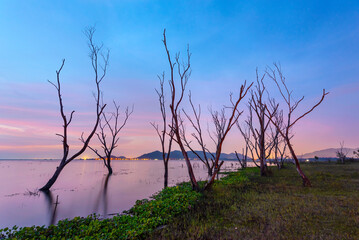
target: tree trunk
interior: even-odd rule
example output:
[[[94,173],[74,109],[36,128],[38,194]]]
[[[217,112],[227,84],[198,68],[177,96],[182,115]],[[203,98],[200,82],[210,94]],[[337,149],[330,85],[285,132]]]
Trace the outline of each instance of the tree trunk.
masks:
[[[208,177],[211,177],[213,174],[213,168],[211,168],[211,167],[207,165],[208,173]]]
[[[212,186],[215,180],[215,177],[219,175],[218,174],[222,165],[223,165],[224,161],[222,161],[219,165],[215,167],[212,175],[207,182],[207,183],[204,188],[203,190],[205,191],[206,190],[210,189]]]
[[[108,174],[111,175],[113,172],[111,165],[111,159],[109,158],[107,158],[107,165],[106,166],[108,170]]]
[[[65,162],[61,162],[59,166],[57,167],[55,172],[51,178],[49,180],[43,187],[38,190],[42,191],[49,191],[49,190],[55,182],[60,174],[62,170],[65,166],[66,164]]]
[[[164,171],[165,169],[164,174],[164,188],[168,187],[168,161],[164,161]]]
[[[311,183],[310,180],[309,180],[301,169],[298,159],[288,139],[286,139],[287,141],[288,146],[293,158],[295,161],[297,171],[302,179],[304,188],[305,187],[311,187]]]

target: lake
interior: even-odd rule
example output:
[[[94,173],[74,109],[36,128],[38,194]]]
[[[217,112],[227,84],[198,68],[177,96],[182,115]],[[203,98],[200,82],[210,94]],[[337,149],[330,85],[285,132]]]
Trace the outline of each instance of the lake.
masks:
[[[46,225],[55,224],[62,219],[80,216],[84,217],[94,213],[99,214],[102,218],[110,217],[132,207],[138,199],[148,198],[163,188],[163,179],[164,169],[162,161],[129,161],[111,161],[114,173],[109,177],[102,161],[86,160],[76,160],[70,163],[65,167],[57,181],[53,186],[50,193],[46,194],[36,190],[42,187],[53,174],[59,162],[55,160],[0,160],[0,228],[18,226]],[[169,185],[173,186],[180,182],[189,181],[188,174],[185,161],[174,160],[169,162]],[[201,161],[192,161],[193,168],[197,179],[206,179],[207,171]],[[225,161],[222,170],[231,171],[240,168],[239,163],[235,161]]]

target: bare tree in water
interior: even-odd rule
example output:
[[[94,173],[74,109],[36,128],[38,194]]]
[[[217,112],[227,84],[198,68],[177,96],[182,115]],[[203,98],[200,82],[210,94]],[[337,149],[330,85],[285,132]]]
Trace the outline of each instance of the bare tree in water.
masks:
[[[55,83],[48,81],[53,85],[57,91],[58,98],[60,107],[60,111],[61,117],[63,121],[63,134],[55,134],[62,138],[63,148],[63,154],[59,165],[56,169],[52,177],[48,181],[40,190],[44,191],[48,191],[56,181],[64,167],[68,164],[73,160],[81,155],[87,148],[89,144],[91,139],[95,133],[100,121],[100,117],[106,105],[100,105],[101,93],[100,88],[100,84],[106,75],[108,63],[109,56],[109,52],[107,50],[106,54],[102,54],[102,45],[100,46],[96,45],[93,41],[93,36],[95,32],[95,28],[88,28],[85,32],[88,39],[88,44],[90,51],[89,55],[91,60],[92,67],[95,74],[94,81],[96,85],[95,99],[96,111],[96,116],[94,124],[92,129],[88,136],[84,138],[83,144],[81,148],[73,155],[69,155],[70,150],[70,146],[68,144],[68,128],[73,118],[74,111],[71,112],[69,116],[65,113],[63,103],[62,95],[61,91],[60,74],[65,64],[65,60],[63,60],[59,70],[56,71],[57,80]],[[102,58],[102,66],[99,66],[99,62]]]
[[[304,96],[298,100],[294,100],[292,95],[293,91],[289,90],[286,84],[284,75],[282,73],[281,66],[277,64],[274,64],[274,69],[268,68],[267,71],[268,76],[275,82],[283,99],[286,104],[288,109],[286,123],[282,129],[273,119],[274,112],[270,111],[266,106],[266,114],[270,120],[277,129],[286,142],[293,159],[294,159],[296,165],[297,171],[302,179],[303,183],[303,186],[311,186],[311,183],[308,177],[305,175],[300,166],[300,164],[291,142],[292,136],[291,138],[290,132],[293,127],[299,120],[303,118],[311,112],[322,103],[325,97],[329,93],[324,90],[321,97],[319,101],[313,106],[309,110],[295,118],[293,114],[297,108],[304,98]],[[279,105],[275,108],[278,109]]]
[[[124,112],[125,114],[124,119],[122,123],[120,123],[120,106],[114,101],[115,112],[107,113],[103,112],[99,122],[99,126],[100,130],[96,134],[97,137],[101,145],[103,151],[102,155],[98,150],[94,148],[89,145],[88,147],[102,160],[103,160],[104,164],[108,170],[108,174],[111,175],[113,172],[111,165],[111,160],[113,157],[113,152],[118,145],[119,138],[119,134],[126,124],[130,116],[133,112],[133,106],[131,110],[127,107]],[[80,140],[84,143],[85,139],[81,136]]]
[[[167,56],[170,69],[170,78],[169,82],[170,86],[170,95],[171,99],[170,103],[171,117],[172,123],[171,130],[174,134],[173,140],[177,143],[185,159],[191,183],[193,189],[199,191],[201,190],[194,174],[190,160],[186,151],[181,132],[181,125],[183,124],[183,120],[180,116],[180,106],[185,94],[186,86],[191,73],[190,62],[191,55],[187,47],[187,62],[180,61],[179,54],[178,52],[175,56],[175,60],[173,61],[167,46],[166,35],[164,29],[163,37],[163,41]],[[219,160],[224,140],[230,130],[237,120],[241,113],[238,109],[238,105],[247,93],[252,84],[247,88],[245,84],[241,86],[240,93],[237,100],[233,101],[231,96],[232,107],[228,107],[232,110],[230,116],[227,120],[224,114],[224,110],[220,112],[212,112],[212,116],[216,129],[215,133],[216,145],[216,154],[214,160],[214,170],[212,175],[205,184],[204,190],[211,187],[220,168]],[[175,71],[177,71],[179,83],[175,80]],[[176,84],[180,85],[178,90]],[[177,97],[177,91],[179,92]]]
[[[162,119],[162,129],[159,129],[159,125],[154,122],[149,124],[153,126],[157,133],[159,137],[161,145],[162,154],[162,158],[164,165],[164,187],[165,189],[168,185],[168,164],[170,157],[173,139],[174,133],[172,130],[171,131],[173,124],[173,121],[169,127],[169,132],[167,132],[167,121],[166,110],[164,92],[164,79],[165,77],[164,72],[162,75],[158,77],[160,81],[160,90],[155,89],[159,100]],[[168,135],[168,139],[167,141],[167,137]]]

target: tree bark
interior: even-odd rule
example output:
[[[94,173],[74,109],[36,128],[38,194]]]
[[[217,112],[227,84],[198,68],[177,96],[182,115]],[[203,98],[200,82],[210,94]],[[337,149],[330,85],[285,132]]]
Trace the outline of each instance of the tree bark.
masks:
[[[60,174],[63,168],[65,167],[66,163],[61,163],[56,169],[56,170],[53,175],[43,187],[38,190],[48,192],[49,190],[53,185],[56,181]]]
[[[288,147],[290,151],[292,156],[295,161],[297,171],[302,179],[304,188],[305,187],[310,187],[312,186],[310,181],[309,178],[307,178],[303,171],[302,171],[300,166],[299,161],[292,147],[292,146],[288,140],[289,139],[285,139],[287,140]]]
[[[107,165],[106,166],[108,170],[108,174],[111,175],[113,172],[111,165],[111,159],[109,158],[107,158]]]
[[[164,174],[164,188],[168,187],[168,161],[164,161],[164,171],[165,169]]]

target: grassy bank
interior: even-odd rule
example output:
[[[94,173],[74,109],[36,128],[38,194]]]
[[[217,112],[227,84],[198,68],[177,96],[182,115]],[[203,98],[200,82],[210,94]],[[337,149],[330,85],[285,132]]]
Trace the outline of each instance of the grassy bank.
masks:
[[[294,167],[290,166],[279,171],[272,167],[273,177],[259,177],[257,169],[247,170],[245,174],[249,176],[250,181],[243,181],[243,176],[239,173],[232,174],[223,181],[217,183],[211,192],[206,193],[199,204],[192,210],[174,219],[167,227],[153,233],[148,239],[359,239],[359,163],[353,163],[342,165],[334,164],[304,164],[303,169],[312,182],[313,188],[303,188]]]

